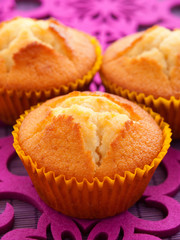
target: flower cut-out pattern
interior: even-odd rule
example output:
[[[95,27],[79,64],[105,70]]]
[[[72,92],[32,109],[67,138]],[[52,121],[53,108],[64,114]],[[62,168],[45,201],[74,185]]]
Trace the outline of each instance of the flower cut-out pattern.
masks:
[[[141,200],[148,207],[154,207],[162,211],[163,219],[144,220],[132,214],[132,209],[114,217],[101,220],[84,220],[72,219],[57,212],[50,208],[40,199],[35,190],[29,177],[20,175],[18,176],[9,171],[8,165],[15,153],[12,144],[13,140],[12,137],[3,137],[11,132],[8,127],[0,125],[0,144],[0,200],[13,199],[21,200],[33,205],[41,214],[35,229],[25,228],[13,229],[14,215],[14,207],[9,203],[7,203],[5,209],[0,215],[0,233],[2,240],[47,239],[47,228],[51,233],[54,240],[61,239],[74,239],[79,240],[83,239],[94,240],[106,239],[113,240],[121,239],[130,240],[153,240],[162,238],[166,238],[177,233],[180,229],[180,203],[172,197],[177,193],[180,186],[180,152],[171,148],[163,161],[163,164],[167,174],[165,181],[158,185],[154,185],[148,186]],[[143,0],[93,0],[89,1],[81,0],[21,0],[7,0],[5,1],[0,1],[0,21],[6,20],[18,16],[31,17],[41,19],[45,19],[51,17],[57,18],[63,23],[76,28],[87,32],[97,37],[100,41],[104,49],[115,40],[128,34],[143,30],[155,24],[159,24],[172,29],[180,27],[180,0],[153,0],[149,1]],[[97,74],[90,86],[90,91],[105,91]],[[180,234],[176,237],[170,239],[180,239]],[[134,209],[138,209],[135,204]]]
[[[8,169],[8,162],[15,154],[12,144],[13,140],[12,136],[0,139],[0,160],[1,164],[0,173],[0,200],[7,199],[18,199],[31,204],[35,207],[42,213],[39,219],[36,229],[23,228],[12,230],[14,215],[14,210],[11,204],[7,203],[4,211],[0,216],[0,234],[5,233],[1,239],[4,240],[21,239],[47,239],[46,233],[49,226],[54,240],[63,239],[63,236],[72,236],[72,239],[81,240],[82,236],[81,232],[88,233],[87,239],[90,240],[104,239],[117,240],[120,235],[125,239],[138,239],[136,240],[144,239],[160,239],[160,237],[166,237],[177,233],[180,228],[180,203],[174,199],[170,197],[178,191],[180,184],[180,163],[180,152],[171,148],[163,161],[164,166],[167,172],[167,177],[165,181],[159,185],[155,186],[148,186],[142,197],[147,206],[156,207],[164,212],[166,215],[163,219],[156,221],[145,220],[137,217],[128,211],[110,218],[99,220],[81,220],[68,217],[48,207],[39,197],[28,176],[18,176],[11,173]]]

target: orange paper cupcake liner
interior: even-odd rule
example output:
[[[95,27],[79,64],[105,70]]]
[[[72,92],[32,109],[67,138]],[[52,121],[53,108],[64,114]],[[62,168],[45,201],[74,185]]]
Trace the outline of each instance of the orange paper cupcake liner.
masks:
[[[135,102],[139,104],[142,104],[153,109],[153,111],[159,113],[170,126],[172,130],[172,135],[173,139],[177,139],[180,138],[180,98],[178,99],[172,96],[170,99],[166,99],[162,97],[156,98],[155,99],[153,95],[150,95],[147,96],[143,93],[138,93],[134,91],[129,91],[128,89],[124,89],[109,82],[101,75],[101,78],[104,85],[108,92],[110,92],[123,97],[127,99]]]
[[[14,128],[13,134],[14,138],[14,147],[16,151],[23,163],[37,191],[42,199],[51,207],[60,212],[73,217],[90,219],[95,218],[102,218],[115,215],[126,210],[134,204],[141,196],[149,182],[154,172],[166,154],[171,142],[171,131],[168,125],[162,119],[159,114],[155,114],[151,109],[146,109],[155,120],[162,130],[163,140],[162,148],[160,152],[150,165],[145,165],[143,169],[137,168],[133,174],[127,170],[123,176],[116,174],[113,180],[107,176],[101,181],[95,177],[91,183],[85,178],[80,182],[77,181],[75,177],[67,180],[64,175],[55,176],[54,172],[52,171],[47,172],[44,167],[40,168],[37,167],[37,163],[33,161],[30,156],[25,154],[19,143],[19,130],[23,120],[29,111],[26,111],[24,115],[21,116]]]
[[[15,123],[15,122],[24,111],[32,106],[37,104],[38,102],[42,102],[53,97],[65,94],[71,91],[78,90],[82,90],[87,86],[88,86],[96,72],[99,70],[102,61],[101,48],[99,43],[95,38],[91,37],[90,36],[90,41],[95,47],[96,57],[97,55],[96,61],[92,68],[82,79],[78,79],[73,82],[71,82],[67,85],[63,85],[58,88],[54,88],[46,90],[38,91],[25,91],[7,90],[3,88],[0,88],[0,120],[7,124],[12,125]]]

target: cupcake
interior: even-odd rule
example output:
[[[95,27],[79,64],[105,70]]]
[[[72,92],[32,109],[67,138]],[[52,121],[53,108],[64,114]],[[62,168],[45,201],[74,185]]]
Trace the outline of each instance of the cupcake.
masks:
[[[127,100],[117,96],[98,92],[93,93],[89,92],[72,92],[72,93],[52,99],[35,108],[21,116],[14,128],[14,146],[26,169],[37,191],[42,199],[51,207],[67,215],[80,218],[101,218],[114,215],[126,210],[131,206],[139,199],[158,165],[166,153],[170,142],[170,130],[158,115],[149,110],[151,115],[135,104]]]
[[[148,30],[125,37],[117,41],[107,48],[104,55],[101,73],[102,80],[106,88],[111,92],[120,95],[129,99],[153,108],[153,110],[161,114],[170,125],[173,131],[173,138],[180,138],[180,72],[179,68],[180,64],[179,58],[180,50],[180,30],[171,31],[163,27],[155,26]]]
[[[53,19],[45,20],[38,20],[18,17],[6,22],[1,23],[0,28],[0,100],[0,120],[9,124],[15,123],[15,121],[25,109],[29,109],[31,105],[37,104],[37,102],[46,100],[54,96],[61,95],[76,89],[84,89],[90,82],[93,76],[99,68],[101,60],[101,52],[100,47],[96,39],[84,33],[66,26]]]

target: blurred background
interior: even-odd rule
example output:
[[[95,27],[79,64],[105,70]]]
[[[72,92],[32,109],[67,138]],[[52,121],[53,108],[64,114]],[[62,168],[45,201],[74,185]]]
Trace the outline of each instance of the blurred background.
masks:
[[[158,24],[172,29],[176,28],[180,28],[180,0],[97,0],[0,0],[0,21],[7,20],[17,16],[30,17],[40,19],[45,19],[52,17],[57,19],[67,25],[89,33],[97,37],[101,43],[104,49],[112,42],[124,36],[135,32],[144,30],[153,25]],[[0,213],[4,212],[5,204],[8,202],[14,207],[15,215],[14,229],[19,228],[36,228],[41,213],[36,208],[29,204],[18,200],[10,200],[6,200],[0,201]],[[139,201],[136,205],[131,208],[130,212],[139,218],[154,221],[160,220],[165,216],[163,212],[156,208],[148,208],[143,201]],[[18,157],[14,156],[9,163],[8,167],[11,172],[19,176],[27,175]],[[150,184],[153,185],[157,185],[164,181],[167,175],[167,173],[162,164],[161,165],[156,172]],[[101,85],[101,81],[97,73],[89,88],[93,91],[98,90],[103,91],[104,87]],[[10,135],[12,128],[0,123],[0,138]],[[165,239],[168,240],[176,240],[180,239],[180,232],[173,236]],[[47,239],[52,240],[53,238],[49,227],[47,230]],[[180,149],[180,141],[174,141],[172,146]],[[180,202],[180,191],[173,197]],[[83,233],[82,235],[83,239],[87,239],[88,233]],[[63,240],[68,240],[73,239],[66,236]],[[123,239],[122,233],[120,234],[118,239]],[[17,240],[15,238],[11,240]]]

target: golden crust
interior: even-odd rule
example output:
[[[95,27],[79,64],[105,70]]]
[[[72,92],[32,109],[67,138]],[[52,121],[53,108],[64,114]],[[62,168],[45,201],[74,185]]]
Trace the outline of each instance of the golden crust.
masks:
[[[180,76],[179,71],[180,63],[179,59],[180,51],[179,43],[180,31],[178,30],[171,31],[167,29],[157,26],[155,26],[145,31],[128,36],[117,41],[107,48],[104,55],[101,70],[102,77],[106,79],[106,81],[126,89],[147,95],[153,95],[155,98],[162,97],[169,99],[172,95],[179,99],[180,95]]]
[[[93,177],[98,177],[101,181],[105,175],[113,178],[115,174],[123,175],[125,171],[129,171],[134,172],[137,167],[143,168],[145,164],[150,164],[160,151],[162,146],[162,132],[152,117],[137,105],[120,97],[105,93],[95,92],[97,93],[85,92],[74,92],[67,95],[55,98],[46,102],[39,107],[28,114],[20,127],[19,136],[19,142],[26,155],[30,155],[33,161],[36,162],[39,168],[45,167],[46,171],[54,171],[56,175],[64,174],[66,178],[76,177],[79,182],[85,178],[91,181]],[[83,125],[79,121],[78,123],[73,115],[61,114],[57,116],[53,115],[53,110],[59,106],[67,99],[80,96],[91,97],[102,97],[123,108],[129,116],[129,120],[124,123],[114,135],[114,137],[106,148],[107,150],[104,156],[100,156],[99,162],[95,162],[93,158],[93,153],[89,150],[85,144]],[[101,130],[103,131],[104,125]]]
[[[56,88],[68,83],[82,78],[93,66],[96,60],[96,56],[95,49],[87,34],[63,25],[52,19],[46,20],[37,20],[21,18],[15,18],[15,19],[5,22],[0,25],[0,62],[2,63],[0,66],[0,87],[7,89],[26,90],[24,91],[33,90],[44,90],[52,88]],[[8,38],[8,34],[11,36]]]

